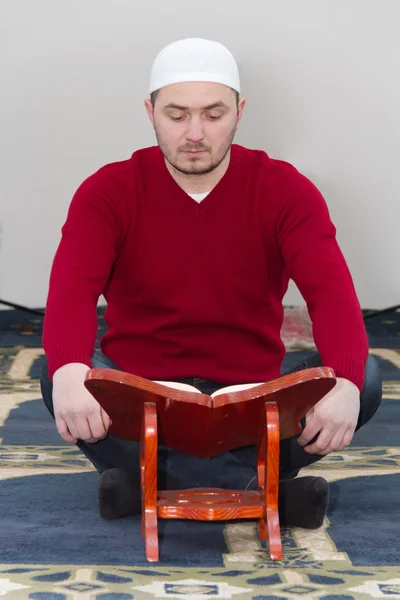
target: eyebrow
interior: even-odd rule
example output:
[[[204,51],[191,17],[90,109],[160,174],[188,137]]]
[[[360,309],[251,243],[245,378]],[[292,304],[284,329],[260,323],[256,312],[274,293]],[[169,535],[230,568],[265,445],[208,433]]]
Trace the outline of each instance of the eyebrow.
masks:
[[[202,110],[210,110],[216,108],[229,108],[229,106],[223,102],[219,101],[204,107],[202,107]],[[166,109],[173,109],[185,111],[185,110],[189,110],[189,107],[182,106],[171,102],[163,108]]]

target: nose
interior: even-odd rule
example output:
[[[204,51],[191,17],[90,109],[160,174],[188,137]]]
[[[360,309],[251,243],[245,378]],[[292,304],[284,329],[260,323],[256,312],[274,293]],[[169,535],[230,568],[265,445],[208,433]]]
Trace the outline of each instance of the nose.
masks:
[[[193,116],[189,121],[188,128],[186,132],[186,140],[194,142],[198,142],[204,139],[204,133],[202,123],[200,118]]]

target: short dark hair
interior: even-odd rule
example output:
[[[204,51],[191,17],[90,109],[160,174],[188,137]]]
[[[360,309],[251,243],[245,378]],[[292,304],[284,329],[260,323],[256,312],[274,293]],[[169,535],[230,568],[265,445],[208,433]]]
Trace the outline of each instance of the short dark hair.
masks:
[[[150,99],[153,110],[154,110],[156,99],[158,95],[160,90],[156,90],[150,94]],[[235,93],[236,97],[236,103],[238,107],[240,96],[240,95],[238,91],[231,88]]]

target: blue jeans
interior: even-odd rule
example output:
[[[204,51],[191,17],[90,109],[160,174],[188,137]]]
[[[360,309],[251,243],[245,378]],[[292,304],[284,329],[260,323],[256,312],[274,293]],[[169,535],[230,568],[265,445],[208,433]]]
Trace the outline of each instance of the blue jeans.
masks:
[[[256,489],[256,472],[257,458],[255,446],[249,446],[233,450],[212,458],[199,458],[159,445],[158,458],[158,489],[183,489],[191,487],[216,487],[234,489]],[[121,468],[137,474],[139,486],[140,479],[139,442],[127,440],[108,434],[106,438],[95,443],[88,443],[79,439],[77,445],[100,473],[110,468]],[[379,367],[373,357],[369,356],[366,368],[364,386],[360,401],[361,406],[357,429],[370,420],[380,405],[382,394],[382,381]],[[310,455],[298,444],[297,437],[281,440],[280,457],[280,479],[294,478],[300,469],[323,458],[319,455]],[[49,379],[45,363],[41,379],[42,396],[46,406],[54,419],[52,395],[52,383]],[[228,384],[220,384],[195,377],[178,380],[193,385],[204,393],[210,394]],[[293,372],[322,365],[318,352],[285,373]],[[97,350],[93,355],[92,362],[95,368],[120,368]]]

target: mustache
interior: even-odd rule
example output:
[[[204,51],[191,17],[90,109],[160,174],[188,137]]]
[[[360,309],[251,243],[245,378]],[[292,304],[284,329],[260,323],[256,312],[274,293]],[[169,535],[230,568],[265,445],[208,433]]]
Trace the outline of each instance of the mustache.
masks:
[[[184,146],[180,147],[180,151],[187,152],[205,151],[209,151],[209,148],[206,147],[202,145],[203,146],[198,146]]]

